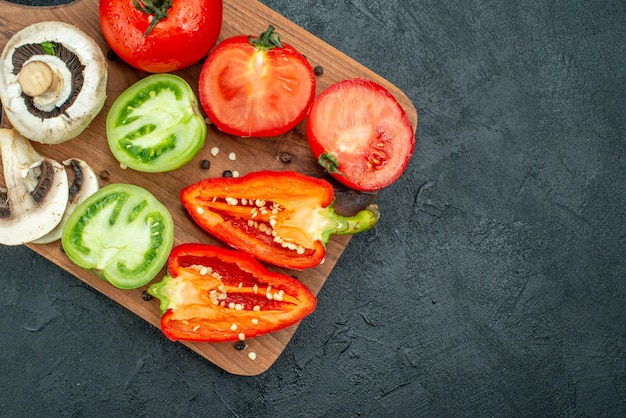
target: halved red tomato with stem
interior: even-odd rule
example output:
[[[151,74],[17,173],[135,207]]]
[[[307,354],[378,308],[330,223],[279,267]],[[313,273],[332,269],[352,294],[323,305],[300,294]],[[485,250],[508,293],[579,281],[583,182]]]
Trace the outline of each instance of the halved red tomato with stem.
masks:
[[[280,135],[290,130],[303,120],[315,96],[316,84],[314,70],[304,56],[291,46],[282,42],[280,35],[274,31],[274,27],[270,25],[267,31],[256,37],[240,35],[229,38],[221,42],[210,54],[203,66],[199,79],[199,98],[204,111],[217,128],[229,134],[245,137],[264,137]]]
[[[374,191],[390,185],[402,175],[413,153],[415,142],[414,132],[411,122],[402,107],[390,92],[379,84],[367,79],[356,78],[341,81],[332,85],[322,92],[314,102],[310,110],[307,122],[307,138],[316,160],[334,177],[348,187],[362,191]]]

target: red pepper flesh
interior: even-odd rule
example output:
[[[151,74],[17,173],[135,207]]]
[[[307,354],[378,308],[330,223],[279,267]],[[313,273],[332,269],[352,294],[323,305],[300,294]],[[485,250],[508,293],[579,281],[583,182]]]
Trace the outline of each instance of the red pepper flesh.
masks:
[[[181,192],[181,202],[194,221],[203,229],[232,247],[247,253],[260,260],[277,266],[299,270],[319,265],[324,259],[326,245],[332,234],[353,234],[374,228],[379,216],[378,206],[372,204],[351,217],[343,217],[333,210],[334,188],[326,180],[291,171],[257,171],[238,178],[207,178],[184,188]]]
[[[189,243],[179,245],[173,249],[168,260],[168,272],[161,281],[150,286],[147,292],[160,300],[161,320],[161,330],[167,338],[174,341],[213,342],[235,341],[277,331],[297,323],[314,311],[316,306],[316,298],[303,283],[287,275],[269,271],[256,260],[235,250],[204,244]]]

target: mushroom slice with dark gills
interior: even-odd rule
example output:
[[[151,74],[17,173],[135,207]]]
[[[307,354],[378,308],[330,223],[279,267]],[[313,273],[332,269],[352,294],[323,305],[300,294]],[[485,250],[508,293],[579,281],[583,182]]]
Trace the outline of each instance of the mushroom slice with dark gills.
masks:
[[[82,132],[102,109],[106,98],[107,66],[105,58],[100,48],[94,40],[74,26],[66,23],[55,21],[48,21],[33,24],[24,28],[12,36],[7,43],[0,57],[0,100],[3,104],[6,116],[15,129],[28,139],[47,144],[57,144],[74,138]]]
[[[19,245],[28,243],[45,235],[55,228],[61,220],[67,205],[69,192],[67,175],[63,165],[51,159],[45,158],[38,154],[28,139],[25,138],[13,129],[0,129],[0,152],[2,160],[5,188],[0,189],[0,244],[9,245]]]
[[[67,219],[74,209],[89,196],[99,190],[99,184],[98,177],[94,171],[85,161],[76,158],[72,158],[62,162],[66,166],[66,170],[72,173],[68,178],[72,180],[69,186],[69,198],[62,218],[58,225],[50,232],[40,238],[36,239],[31,243],[40,244],[45,244],[61,239],[63,227]]]

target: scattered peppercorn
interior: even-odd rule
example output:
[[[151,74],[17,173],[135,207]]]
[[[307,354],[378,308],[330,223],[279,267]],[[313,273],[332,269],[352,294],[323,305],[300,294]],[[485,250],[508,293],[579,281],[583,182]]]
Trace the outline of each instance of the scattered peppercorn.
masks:
[[[322,66],[321,65],[317,65],[319,66],[314,67],[314,74],[318,76],[322,75],[324,71]]]
[[[290,163],[292,160],[292,154],[291,154],[288,152],[284,151],[280,153],[278,159],[282,162],[286,164]]]
[[[103,180],[108,180],[110,176],[109,172],[106,170],[102,170],[101,172],[100,170],[99,177]]]
[[[107,52],[107,59],[113,61],[117,60],[118,56],[112,49],[109,49]]]
[[[235,343],[235,349],[239,351],[240,351],[246,348],[247,344],[243,341],[240,340]]]
[[[144,301],[148,301],[152,299],[152,295],[151,295],[145,290],[143,290],[142,293],[142,298]]]
[[[211,165],[210,161],[206,159],[202,159],[201,162],[201,168],[207,170],[205,169],[209,169]]]
[[[223,174],[222,172],[222,177],[233,177],[233,174],[231,170],[224,170]]]

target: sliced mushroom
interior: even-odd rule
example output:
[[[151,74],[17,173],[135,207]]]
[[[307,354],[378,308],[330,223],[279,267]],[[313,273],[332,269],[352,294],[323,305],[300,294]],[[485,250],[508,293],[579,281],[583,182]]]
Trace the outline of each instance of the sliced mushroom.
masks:
[[[71,158],[62,163],[71,170],[69,170],[74,178],[69,186],[69,193],[67,205],[62,218],[58,225],[50,232],[40,238],[34,240],[32,243],[39,244],[46,244],[57,240],[61,238],[63,227],[68,217],[77,206],[88,197],[99,189],[99,184],[98,177],[92,168],[84,161],[76,158]]]
[[[33,24],[24,28],[12,36],[7,43],[0,57],[0,100],[3,104],[6,116],[16,130],[29,139],[46,144],[57,144],[74,138],[80,134],[103,108],[106,97],[107,71],[107,63],[101,50],[94,40],[73,25],[57,21],[47,21]]]
[[[27,243],[39,238],[48,233],[58,225],[61,220],[67,204],[69,195],[68,178],[63,165],[51,159],[42,157],[33,147],[29,140],[25,138],[13,129],[0,129],[0,150],[6,187],[0,191],[0,244],[9,245],[19,245]]]

